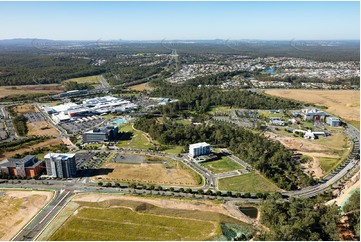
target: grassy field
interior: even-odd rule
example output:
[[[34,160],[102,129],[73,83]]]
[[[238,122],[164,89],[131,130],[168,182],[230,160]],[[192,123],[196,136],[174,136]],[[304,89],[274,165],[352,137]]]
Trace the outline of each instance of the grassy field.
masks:
[[[192,123],[191,121],[184,119],[180,120],[176,120],[175,122],[179,124],[188,125]]]
[[[331,149],[332,147],[337,149],[350,147],[347,144],[347,140],[348,140],[347,136],[342,133],[334,133],[334,134],[330,136],[324,137],[318,139],[312,141],[319,144],[328,145]]]
[[[99,240],[146,241],[179,240],[209,240],[214,239],[223,234],[219,224],[225,222],[234,224],[246,230],[251,231],[250,227],[240,221],[219,213],[193,210],[179,209],[160,207],[140,201],[124,200],[118,199],[111,199],[99,202],[90,202],[74,201],[81,206],[76,211],[50,238],[50,240],[74,240],[78,241],[83,240]]]
[[[89,149],[96,149],[104,147],[103,146],[103,144],[93,143],[89,144],[84,145],[84,148]]]
[[[209,112],[212,113],[218,111],[230,111],[235,109],[228,106],[213,106],[215,107],[211,107]]]
[[[294,90],[274,89],[271,90],[266,90],[267,94],[278,96],[303,102],[315,104],[321,106],[327,106],[327,111],[342,118],[347,120],[351,120],[360,121],[360,90]]]
[[[178,154],[182,153],[183,149],[183,147],[181,146],[173,146],[167,149],[162,151],[163,152],[165,152],[171,154]]]
[[[257,112],[261,115],[269,118],[270,117],[285,117],[284,113],[270,113],[269,111],[265,110],[260,110]]]
[[[218,180],[218,185],[219,189],[224,191],[245,192],[255,193],[260,192],[271,192],[282,191],[276,185],[271,182],[261,175],[254,173],[248,173],[248,174],[227,178],[223,178]]]
[[[124,132],[126,133],[121,136],[121,141],[116,145],[119,147],[127,148],[140,149],[146,149],[153,148],[154,146],[143,132],[139,131],[133,129],[131,124],[129,123],[127,124],[122,124],[118,127],[120,132]]]
[[[217,225],[209,221],[201,221],[179,218],[172,218],[150,214],[141,214],[133,211],[127,208],[121,208],[105,209],[101,210],[94,208],[83,208],[78,211],[77,215],[65,223],[63,227],[52,236],[50,240],[123,240],[127,241],[132,240],[190,240],[197,237],[200,240],[206,240],[211,233],[215,230]]]
[[[333,158],[321,157],[323,158],[319,158],[319,160],[321,168],[326,174],[330,172],[333,168],[337,167],[340,162],[340,159],[338,158]]]
[[[95,76],[90,76],[84,77],[74,78],[62,81],[64,82],[62,83],[71,82],[69,81],[80,83],[96,84],[99,85],[100,83],[99,81],[100,75],[93,75]]]
[[[151,90],[155,89],[147,84],[149,83],[144,83],[140,84],[128,87],[130,90],[141,91],[147,90]]]
[[[0,98],[5,97],[10,95],[31,94],[37,94],[44,93],[49,94],[53,93],[54,94],[58,93],[63,92],[63,87],[57,84],[43,84],[41,85],[31,85],[11,86],[0,86]]]
[[[349,123],[359,130],[360,130],[360,121],[352,120],[347,120],[347,123]]]
[[[230,158],[226,156],[223,156],[218,160],[208,162],[204,162],[200,164],[209,170],[213,173],[216,174],[232,171],[237,170],[243,169],[245,168]]]
[[[157,163],[144,163],[140,164],[120,163],[107,163],[101,167],[103,169],[107,169],[110,173],[104,174],[95,173],[97,180],[101,179],[106,182],[111,181],[127,182],[131,183],[134,182],[146,184],[156,184],[172,186],[194,186],[198,185],[202,183],[202,179],[199,174],[192,170],[188,167],[179,161],[168,161],[166,165],[158,161]],[[163,157],[158,157],[162,160],[166,159]]]

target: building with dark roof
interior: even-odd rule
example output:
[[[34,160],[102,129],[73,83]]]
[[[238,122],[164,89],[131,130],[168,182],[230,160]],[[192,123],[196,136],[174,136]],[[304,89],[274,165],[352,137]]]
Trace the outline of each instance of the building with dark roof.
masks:
[[[92,130],[88,131],[83,134],[83,143],[103,142],[107,142],[117,140],[118,138],[118,127],[116,126],[106,126],[108,127],[99,128],[95,128]]]
[[[10,158],[5,159],[0,162],[0,172],[11,176],[30,177],[35,177],[40,176],[42,172],[44,167],[43,162],[38,160],[35,155],[28,155],[20,159]]]

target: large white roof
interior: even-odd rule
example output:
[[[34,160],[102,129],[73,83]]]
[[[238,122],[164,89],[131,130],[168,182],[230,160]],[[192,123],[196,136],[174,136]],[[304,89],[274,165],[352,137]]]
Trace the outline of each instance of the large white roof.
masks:
[[[211,145],[205,142],[199,142],[201,143],[190,144],[190,148],[193,148],[205,146],[207,146]]]
[[[64,158],[71,158],[75,156],[75,154],[71,153],[49,153],[45,155],[44,158],[61,158],[59,157]]]
[[[66,103],[59,105],[51,107],[55,110],[55,111],[60,112],[66,111],[73,108],[73,109],[77,108],[81,107],[80,106],[74,103]]]

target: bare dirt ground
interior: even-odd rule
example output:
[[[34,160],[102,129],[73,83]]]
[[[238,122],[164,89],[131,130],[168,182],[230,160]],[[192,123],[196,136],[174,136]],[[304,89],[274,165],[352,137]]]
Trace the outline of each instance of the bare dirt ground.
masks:
[[[43,120],[44,121],[39,121],[31,122],[27,121],[26,124],[28,129],[28,133],[26,134],[29,136],[35,135],[36,136],[55,136],[59,134],[59,133],[54,127],[50,125],[47,121]],[[23,114],[33,112],[38,112],[40,111],[31,104],[25,104],[23,105],[19,105],[14,107],[13,110],[19,114]]]
[[[216,204],[209,201],[193,201],[189,200],[169,199],[147,198],[128,195],[118,195],[96,194],[81,194],[74,197],[71,201],[99,202],[114,199],[137,201],[148,203],[162,208],[194,210],[212,212],[224,214],[235,218],[241,221],[249,224],[255,221],[240,212],[235,211],[226,205],[220,204]]]
[[[35,122],[32,123],[28,122],[27,123],[28,131],[27,135],[29,136],[33,135],[40,136],[55,136],[59,135],[59,132],[52,126],[46,121],[39,121]]]
[[[331,149],[338,150],[342,150],[342,148],[337,146],[321,144],[322,143],[316,143],[305,139],[275,134],[269,131],[265,132],[265,136],[273,140],[278,140],[286,147],[304,155],[311,157],[312,159],[311,161],[301,165],[306,171],[313,175],[313,177],[318,178],[323,177],[324,173],[320,166],[319,159],[320,157],[335,158],[340,158],[339,156],[334,154],[330,153]]]
[[[46,203],[50,201],[53,195],[53,192],[37,191],[19,191],[3,190],[0,192],[4,193],[0,196],[0,240],[10,240]]]
[[[309,103],[313,103],[317,105],[324,106],[328,107],[327,111],[342,118],[349,120],[353,120],[360,121],[360,90],[297,90],[272,89],[264,91],[268,94],[291,99]]]
[[[27,147],[25,147],[21,149],[13,151],[3,153],[2,158],[8,158],[13,156],[17,154],[22,154],[29,151],[29,152],[33,150],[33,149],[45,147],[58,145],[63,143],[61,139],[55,138],[53,139],[47,140],[43,142]]]
[[[31,104],[26,104],[22,105],[19,105],[14,107],[13,110],[18,113],[23,113],[34,112],[38,112],[37,108],[36,110],[35,107]]]
[[[63,87],[57,84],[49,84],[45,85],[31,85],[11,86],[4,86],[0,87],[0,98],[11,95],[20,94],[40,93],[46,93],[46,94],[63,92]]]
[[[148,90],[152,90],[154,89],[147,84],[149,83],[144,83],[140,84],[128,87],[131,90],[141,91]]]
[[[151,164],[147,163],[137,164],[115,163],[106,163],[102,168],[114,169],[113,171],[105,175],[99,175],[95,177],[101,178],[105,181],[109,180],[111,181],[138,182],[152,184],[181,185],[195,186],[198,185],[196,180],[192,175],[189,170],[177,165],[173,168],[167,169],[163,163],[153,163]]]
[[[340,241],[356,241],[355,236],[352,231],[349,227],[348,218],[347,216],[342,216],[338,224],[339,235]]]

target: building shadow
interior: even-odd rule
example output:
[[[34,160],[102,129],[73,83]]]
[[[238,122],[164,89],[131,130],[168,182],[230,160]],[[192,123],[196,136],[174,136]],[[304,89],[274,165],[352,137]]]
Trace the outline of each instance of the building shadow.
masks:
[[[108,174],[113,172],[114,169],[112,168],[99,168],[97,169],[86,169],[79,171],[78,172],[77,176],[80,177],[90,177],[104,175],[108,175]]]
[[[133,136],[133,132],[122,132],[120,136],[119,140],[131,140]]]

